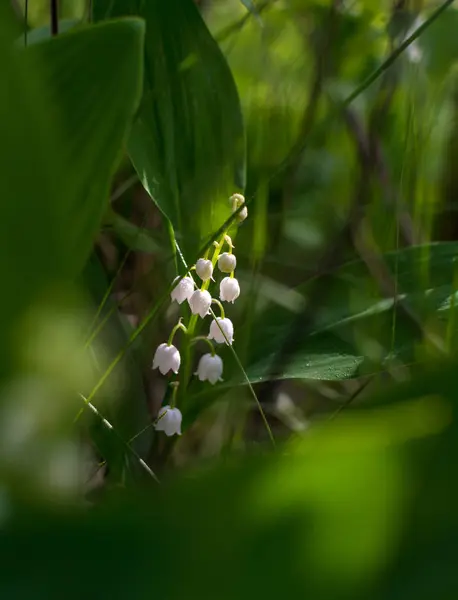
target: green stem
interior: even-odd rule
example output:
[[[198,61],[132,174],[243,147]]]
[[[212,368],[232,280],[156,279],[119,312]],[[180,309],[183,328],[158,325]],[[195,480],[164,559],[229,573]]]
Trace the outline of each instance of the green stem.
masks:
[[[215,349],[213,343],[205,336],[197,336],[193,338],[190,343],[192,344],[197,342],[198,341],[205,341],[209,346],[210,347],[212,356],[215,356]]]
[[[187,340],[185,343],[183,351],[184,365],[182,372],[182,377],[180,381],[181,385],[180,402],[181,403],[186,392],[191,376],[192,365],[191,358],[191,344],[189,340],[193,338],[198,319],[198,315],[192,315],[187,328]],[[225,229],[220,236],[219,242],[215,244],[212,259],[212,265],[215,267],[224,242],[227,229]],[[210,284],[210,280],[203,282],[200,289],[202,291],[208,290]]]
[[[188,330],[185,325],[181,322],[183,320],[182,319],[181,316],[178,322],[172,330],[168,340],[168,345],[171,346],[173,341],[173,339],[177,331],[180,329],[186,334]]]
[[[225,312],[223,306],[220,301],[214,298],[212,298],[212,303],[217,304],[220,309],[221,314],[221,318],[224,319],[225,317]]]
[[[175,408],[176,404],[176,399],[179,386],[179,382],[174,382],[170,385],[173,387],[171,400],[170,403],[171,408]]]

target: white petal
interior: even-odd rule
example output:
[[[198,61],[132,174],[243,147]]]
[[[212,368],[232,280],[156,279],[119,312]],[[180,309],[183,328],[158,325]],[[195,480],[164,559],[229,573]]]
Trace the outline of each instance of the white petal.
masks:
[[[180,304],[185,300],[189,299],[193,293],[194,289],[194,282],[192,278],[188,276],[186,276],[179,281],[171,293],[171,299],[176,301]]]
[[[204,291],[196,290],[188,301],[193,314],[199,314],[203,318],[209,313],[209,309],[211,305],[211,296],[209,292],[205,290]]]
[[[153,369],[158,368],[160,372],[164,375],[168,373],[171,369],[174,373],[178,372],[181,362],[180,354],[175,346],[164,343],[160,344],[155,353],[153,361]]]
[[[205,281],[211,278],[213,273],[213,268],[212,261],[204,258],[200,258],[196,264],[196,272],[199,277],[204,281]]]
[[[207,353],[201,357],[198,366],[196,374],[201,382],[207,380],[214,385],[221,377],[223,370],[223,363],[221,358],[217,355],[212,356],[211,354]]]
[[[234,271],[236,267],[236,258],[234,254],[230,254],[225,252],[219,256],[218,261],[218,267],[221,272],[226,273],[230,273]]]
[[[155,369],[158,368],[160,364],[162,364],[163,351],[164,349],[167,345],[166,343],[163,343],[158,346],[154,355],[153,362],[153,367],[151,368]]]
[[[230,319],[226,318],[217,317],[216,320],[217,321],[213,320],[210,326],[210,331],[208,337],[210,339],[214,339],[218,343],[229,343],[230,346],[233,341],[233,336],[234,330],[233,325]]]
[[[172,408],[168,405],[162,407],[159,412],[157,418],[157,420],[154,426],[157,431],[164,431],[166,426],[168,411]]]
[[[182,416],[181,411],[177,408],[172,408],[168,405],[162,408],[159,412],[157,421],[154,428],[158,431],[163,431],[167,436],[171,436],[176,434],[181,435],[181,428]]]
[[[229,277],[225,277],[220,283],[220,297],[221,301],[233,302],[239,297],[240,293],[240,287],[237,279]]]

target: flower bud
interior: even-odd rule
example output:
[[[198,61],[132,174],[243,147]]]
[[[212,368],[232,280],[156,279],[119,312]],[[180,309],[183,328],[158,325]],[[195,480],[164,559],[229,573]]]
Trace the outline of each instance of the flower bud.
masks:
[[[196,290],[188,300],[189,305],[193,314],[199,314],[202,319],[209,313],[210,308],[212,299],[210,294],[208,291]]]
[[[233,302],[239,297],[240,293],[240,287],[237,279],[229,277],[224,277],[220,283],[220,297],[221,301]]]
[[[233,325],[230,319],[226,318],[217,317],[216,320],[217,321],[213,320],[210,326],[210,331],[208,337],[210,339],[214,339],[218,343],[229,343],[231,346],[233,342],[233,338],[234,330]]]
[[[230,254],[225,252],[219,256],[218,261],[218,267],[221,272],[226,273],[230,273],[234,271],[236,267],[236,258],[234,254]]]
[[[197,262],[195,267],[197,275],[204,281],[205,281],[211,278],[213,273],[213,268],[212,261],[204,258],[200,258]]]
[[[170,370],[177,374],[178,372],[181,361],[180,353],[175,346],[161,343],[156,350],[153,361],[153,369],[159,368],[159,370],[163,375],[167,374]]]
[[[192,278],[188,276],[185,276],[179,281],[171,293],[171,301],[176,300],[180,304],[185,300],[189,300],[193,293],[194,289],[194,282]]]
[[[248,210],[246,206],[245,206],[237,213],[236,217],[236,221],[241,222],[243,222],[248,216]]]
[[[207,353],[202,356],[199,361],[196,373],[200,381],[204,381],[208,380],[213,386],[217,381],[221,381],[221,377],[223,370],[223,361],[218,355],[214,355]]]
[[[181,411],[177,408],[171,408],[168,404],[160,409],[155,426],[156,431],[163,431],[167,436],[171,436],[176,434],[181,436],[181,428],[182,416]]]
[[[243,195],[236,193],[229,198],[232,203],[232,212],[235,212],[241,205],[245,203],[245,199]],[[240,222],[244,221],[248,215],[248,211],[246,206],[236,214],[236,221]]]

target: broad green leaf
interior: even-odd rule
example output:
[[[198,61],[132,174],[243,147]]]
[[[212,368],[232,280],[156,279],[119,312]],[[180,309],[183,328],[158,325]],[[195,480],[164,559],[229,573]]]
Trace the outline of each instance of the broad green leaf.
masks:
[[[127,131],[138,101],[141,81],[143,26],[140,20],[127,20],[84,28],[23,50],[10,45],[18,33],[5,3],[0,4],[0,62],[4,92],[0,96],[0,132],[3,143],[0,149],[0,175],[3,198],[0,222],[0,267],[8,293],[2,295],[0,324],[6,349],[16,316],[57,281],[72,279],[82,267],[89,254],[107,202],[110,178],[118,160]],[[8,358],[2,362],[1,370],[6,370],[10,357],[7,351]],[[117,94],[121,84],[124,93]]]
[[[24,53],[28,63],[41,65],[43,94],[46,104],[55,116],[55,123],[59,130],[61,176],[66,192],[66,202],[60,201],[61,216],[68,250],[72,260],[68,267],[75,273],[80,271],[89,255],[107,205],[111,178],[122,154],[123,146],[138,102],[141,85],[143,27],[142,21],[133,19],[98,25],[70,32],[29,48]]]
[[[230,214],[229,195],[244,188],[244,165],[245,157],[243,125],[238,96],[231,73],[217,44],[210,34],[192,0],[150,0],[144,3],[133,0],[115,0],[109,4],[100,0],[94,0],[94,20],[123,15],[139,15],[146,20],[145,67],[144,91],[140,109],[129,140],[128,149],[133,163],[145,187],[162,211],[171,221],[186,257],[195,255],[202,242],[218,228]]]

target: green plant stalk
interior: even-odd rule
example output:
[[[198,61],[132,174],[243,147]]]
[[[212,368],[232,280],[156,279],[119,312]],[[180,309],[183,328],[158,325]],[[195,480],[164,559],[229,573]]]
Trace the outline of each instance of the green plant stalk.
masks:
[[[191,376],[192,359],[191,352],[191,342],[194,335],[199,316],[193,314],[190,319],[187,329],[187,334],[183,349],[184,363],[183,375],[182,377],[180,386],[181,390],[179,395],[180,397],[180,405],[183,402]],[[215,247],[211,261],[214,269],[225,240],[227,229],[221,234],[219,241]],[[202,283],[200,290],[204,291],[208,290],[211,279],[208,279]]]

